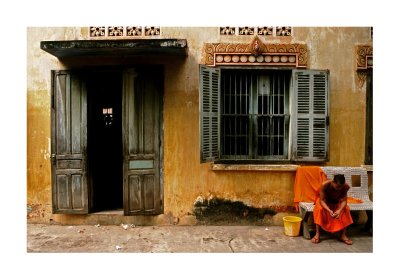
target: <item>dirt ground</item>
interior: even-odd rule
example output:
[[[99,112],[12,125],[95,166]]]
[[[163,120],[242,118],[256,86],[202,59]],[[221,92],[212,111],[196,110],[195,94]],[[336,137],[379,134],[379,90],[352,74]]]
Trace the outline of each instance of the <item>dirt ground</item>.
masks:
[[[67,253],[71,252],[104,253],[215,253],[261,253],[324,252],[356,252],[369,253],[373,252],[373,239],[371,235],[363,232],[356,228],[349,230],[349,235],[355,243],[350,246],[338,241],[336,236],[327,234],[322,237],[320,244],[314,244],[300,236],[295,237],[285,236],[283,227],[275,226],[270,227],[260,226],[159,226],[111,225],[81,225],[77,226],[59,225],[27,224],[27,252],[46,252]]]

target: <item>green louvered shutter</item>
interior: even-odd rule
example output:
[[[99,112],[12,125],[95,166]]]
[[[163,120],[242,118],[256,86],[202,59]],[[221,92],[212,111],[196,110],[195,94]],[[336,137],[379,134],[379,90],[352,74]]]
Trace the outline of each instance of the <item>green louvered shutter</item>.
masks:
[[[293,119],[292,126],[292,133],[293,137],[292,142],[292,159],[298,161],[308,161],[321,162],[329,160],[329,71],[309,70],[293,70],[293,81],[294,90],[292,112]]]
[[[200,141],[201,145],[200,154],[200,159],[202,163],[215,161],[219,158],[220,150],[220,124],[220,114],[219,110],[220,106],[220,70],[215,68],[208,67],[201,65],[200,70],[199,102],[200,106]]]

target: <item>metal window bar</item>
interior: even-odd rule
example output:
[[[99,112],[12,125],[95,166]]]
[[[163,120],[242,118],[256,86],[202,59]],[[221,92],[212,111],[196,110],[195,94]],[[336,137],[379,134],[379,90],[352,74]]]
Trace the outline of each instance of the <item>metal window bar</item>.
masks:
[[[224,158],[235,159],[249,159],[249,128],[248,119],[249,89],[251,82],[248,74],[242,72],[228,71],[223,75],[222,82],[222,87],[221,91],[223,99],[223,106],[221,120],[222,129],[223,133],[222,138],[222,149]]]
[[[257,151],[256,158],[269,158],[273,159],[278,158],[286,158],[287,147],[285,150],[285,126],[287,115],[285,115],[285,102],[286,82],[287,84],[286,76],[279,73],[271,73],[267,75],[260,75],[258,85],[262,85],[257,90],[258,112],[256,125],[258,126],[257,131]]]

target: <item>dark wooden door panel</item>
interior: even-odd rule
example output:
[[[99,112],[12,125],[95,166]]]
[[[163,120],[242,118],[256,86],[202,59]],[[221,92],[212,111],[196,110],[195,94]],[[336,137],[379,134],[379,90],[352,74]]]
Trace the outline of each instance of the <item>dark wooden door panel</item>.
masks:
[[[158,198],[157,192],[157,188],[153,188],[152,186],[156,186],[156,179],[154,175],[152,174],[148,174],[143,176],[143,183],[144,191],[143,189],[144,196],[143,194],[144,200],[144,205],[145,211],[149,212],[156,211],[157,205],[156,207],[157,196]]]
[[[134,175],[130,175],[128,181],[128,192],[129,196],[128,201],[128,208],[130,213],[138,213],[140,212],[142,208],[141,201],[141,195],[140,180],[140,176]]]
[[[153,215],[162,213],[163,209],[162,202],[162,189],[160,172],[161,160],[161,148],[162,144],[161,121],[162,96],[160,75],[158,75],[156,71],[128,70],[124,72],[123,113],[124,173],[124,209],[125,215]]]
[[[52,82],[53,80],[52,105],[52,191],[53,213],[88,213],[88,191],[86,169],[87,125],[86,121],[87,117],[87,100],[85,84],[80,76],[68,71],[53,71]]]

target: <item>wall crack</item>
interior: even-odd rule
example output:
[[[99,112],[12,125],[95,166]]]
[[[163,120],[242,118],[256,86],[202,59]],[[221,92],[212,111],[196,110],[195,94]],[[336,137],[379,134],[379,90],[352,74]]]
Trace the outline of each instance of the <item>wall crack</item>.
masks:
[[[231,241],[235,238],[231,238],[228,243],[229,248],[230,248],[232,253],[236,253],[235,252],[231,245]]]

